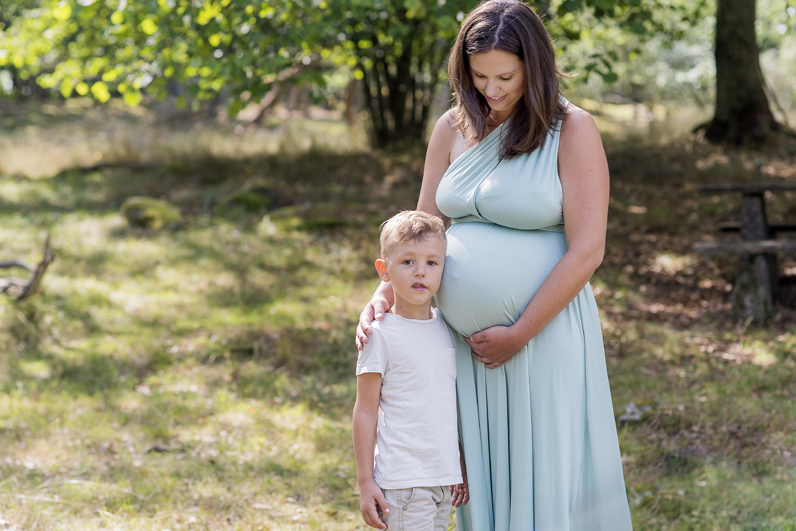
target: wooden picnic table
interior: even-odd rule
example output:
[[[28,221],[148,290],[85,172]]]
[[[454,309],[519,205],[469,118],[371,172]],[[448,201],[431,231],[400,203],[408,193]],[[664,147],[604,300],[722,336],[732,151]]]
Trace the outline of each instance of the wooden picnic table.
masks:
[[[736,317],[743,320],[750,317],[763,322],[774,310],[773,303],[778,283],[777,253],[788,252],[796,252],[796,240],[777,239],[776,235],[783,232],[796,231],[796,224],[770,224],[766,216],[765,201],[766,192],[796,190],[796,182],[753,182],[749,183],[722,183],[703,185],[697,188],[698,192],[708,194],[729,193],[741,193],[740,221],[733,223],[725,223],[719,229],[723,231],[736,231],[740,233],[741,240],[704,241],[695,243],[695,251],[705,254],[720,253],[741,254],[738,272],[733,287],[733,310]]]

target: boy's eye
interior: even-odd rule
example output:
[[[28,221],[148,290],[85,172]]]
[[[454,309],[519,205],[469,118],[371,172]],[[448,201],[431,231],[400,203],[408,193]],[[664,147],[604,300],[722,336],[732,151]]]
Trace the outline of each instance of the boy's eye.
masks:
[[[428,265],[435,266],[433,265],[437,265],[437,262],[433,260],[429,260],[431,261],[428,261]]]
[[[402,263],[405,265],[412,265],[413,261],[409,259],[405,259]]]

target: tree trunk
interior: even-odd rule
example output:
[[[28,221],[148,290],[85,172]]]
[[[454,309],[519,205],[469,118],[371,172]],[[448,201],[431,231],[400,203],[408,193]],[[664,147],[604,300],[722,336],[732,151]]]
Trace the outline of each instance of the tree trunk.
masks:
[[[724,141],[739,144],[750,141],[761,142],[780,127],[772,115],[765,92],[755,31],[755,0],[717,0],[715,47],[716,75],[716,105],[715,114],[705,131],[707,139],[714,141]]]
[[[365,48],[357,46],[358,60],[357,68],[362,72],[362,85],[371,119],[373,145],[380,147],[386,147],[411,142],[422,142],[431,103],[439,81],[438,72],[450,43],[440,39],[420,21],[405,19],[399,14],[399,19],[410,31],[398,42],[387,43],[379,41],[379,35],[388,33],[389,27],[381,28],[381,32],[355,35],[352,41],[358,43],[363,40],[369,40],[372,46]]]

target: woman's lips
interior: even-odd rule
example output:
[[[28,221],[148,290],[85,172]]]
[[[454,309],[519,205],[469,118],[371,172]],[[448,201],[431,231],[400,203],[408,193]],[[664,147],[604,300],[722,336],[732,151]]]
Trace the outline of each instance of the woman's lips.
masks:
[[[498,103],[505,99],[506,97],[506,95],[504,95],[504,96],[498,99],[494,99],[490,97],[487,96],[488,101],[492,103]]]

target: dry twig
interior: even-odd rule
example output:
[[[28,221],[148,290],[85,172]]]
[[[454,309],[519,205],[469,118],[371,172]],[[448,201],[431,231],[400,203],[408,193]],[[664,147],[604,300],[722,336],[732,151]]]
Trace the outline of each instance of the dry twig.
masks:
[[[42,261],[35,267],[22,260],[17,259],[0,262],[0,268],[7,269],[15,267],[26,269],[34,274],[27,280],[15,277],[10,277],[0,278],[0,292],[6,292],[15,296],[17,300],[22,300],[29,297],[38,291],[40,284],[48,266],[54,260],[54,256],[50,247],[50,235],[48,234],[45,242]]]

